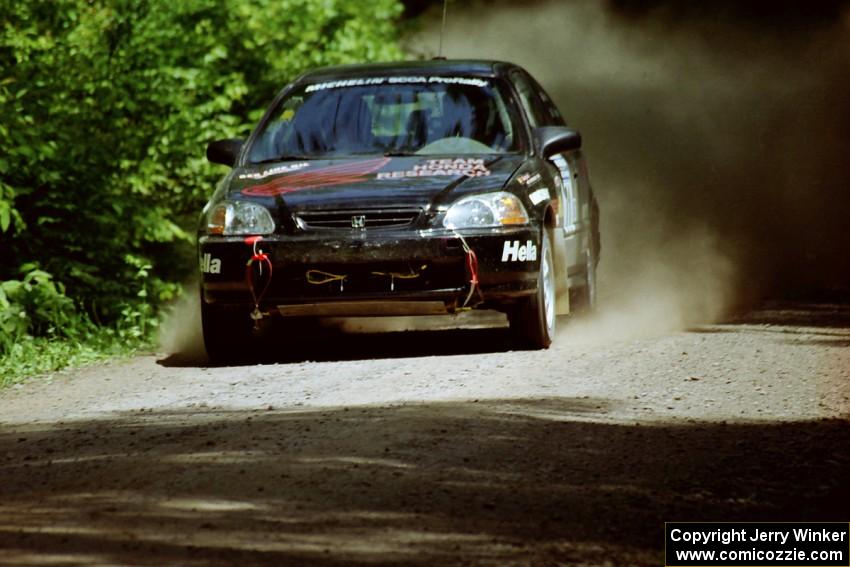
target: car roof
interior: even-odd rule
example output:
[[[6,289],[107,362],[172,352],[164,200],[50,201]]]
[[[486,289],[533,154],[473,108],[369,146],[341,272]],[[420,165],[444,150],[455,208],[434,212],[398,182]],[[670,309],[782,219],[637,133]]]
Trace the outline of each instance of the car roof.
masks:
[[[344,65],[321,68],[308,72],[299,77],[298,82],[309,82],[364,77],[379,77],[402,76],[414,73],[424,75],[460,75],[489,77],[504,76],[510,69],[518,66],[508,62],[489,60],[453,60],[438,59],[434,60]]]

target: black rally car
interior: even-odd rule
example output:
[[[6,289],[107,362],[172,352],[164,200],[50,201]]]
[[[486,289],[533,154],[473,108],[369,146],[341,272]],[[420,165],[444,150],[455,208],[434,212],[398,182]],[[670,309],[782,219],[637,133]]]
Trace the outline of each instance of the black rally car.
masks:
[[[245,352],[261,322],[272,316],[297,317],[448,314],[471,308],[504,311],[518,339],[530,347],[547,348],[554,336],[556,315],[595,304],[596,268],[599,259],[598,208],[589,183],[579,132],[569,128],[547,94],[521,67],[499,61],[439,61],[331,67],[305,74],[283,89],[247,140],[220,140],[207,146],[209,161],[232,166],[203,210],[198,236],[204,340],[210,357],[222,359]]]

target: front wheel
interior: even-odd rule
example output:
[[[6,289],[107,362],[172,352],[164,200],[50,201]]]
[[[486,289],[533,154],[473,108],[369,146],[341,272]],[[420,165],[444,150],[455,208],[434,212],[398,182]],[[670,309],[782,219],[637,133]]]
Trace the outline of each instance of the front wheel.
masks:
[[[208,304],[201,299],[201,317],[204,342],[208,357],[213,363],[226,363],[239,362],[249,359],[252,352],[254,340],[253,322],[247,309],[230,308]]]
[[[508,313],[511,332],[522,345],[536,349],[544,349],[549,347],[555,335],[556,313],[555,309],[556,295],[556,289],[555,270],[549,232],[545,228],[542,233],[540,256],[540,265],[537,280],[537,292],[519,303]]]

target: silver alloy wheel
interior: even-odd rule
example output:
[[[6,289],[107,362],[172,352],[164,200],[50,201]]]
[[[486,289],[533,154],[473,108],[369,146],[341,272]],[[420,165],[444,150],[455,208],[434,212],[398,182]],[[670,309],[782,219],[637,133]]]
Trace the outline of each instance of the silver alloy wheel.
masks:
[[[542,240],[544,249],[541,258],[541,273],[543,281],[543,306],[547,331],[550,338],[554,337],[556,317],[556,291],[555,272],[552,263],[552,254],[549,242],[548,233],[545,233]]]
[[[587,292],[588,308],[593,309],[596,304],[597,285],[596,268],[596,255],[592,243],[586,255],[586,272]]]

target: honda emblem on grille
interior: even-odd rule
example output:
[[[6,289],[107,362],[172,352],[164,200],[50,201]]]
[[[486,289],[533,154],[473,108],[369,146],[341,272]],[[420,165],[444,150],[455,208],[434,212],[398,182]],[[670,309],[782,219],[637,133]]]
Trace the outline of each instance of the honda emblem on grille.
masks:
[[[365,215],[357,215],[351,217],[351,227],[355,229],[361,229],[365,228],[366,224],[366,219]]]

